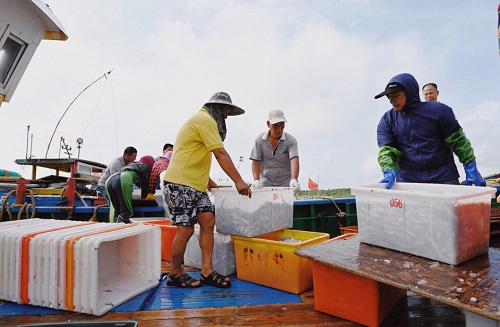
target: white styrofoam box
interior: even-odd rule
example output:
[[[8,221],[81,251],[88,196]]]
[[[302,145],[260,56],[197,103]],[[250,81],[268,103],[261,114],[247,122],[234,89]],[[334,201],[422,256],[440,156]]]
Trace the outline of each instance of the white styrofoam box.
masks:
[[[212,265],[215,271],[226,276],[236,273],[236,265],[234,249],[234,244],[230,235],[222,234],[214,231],[214,245],[212,255]],[[200,269],[202,268],[202,261],[201,250],[199,244],[200,229],[198,225],[194,225],[196,226],[194,233],[189,240],[187,244],[184,256],[184,265]]]
[[[30,304],[55,308],[65,309],[65,305],[61,306],[65,299],[66,267],[66,242],[68,239],[89,234],[89,233],[102,232],[116,228],[115,224],[86,223],[70,228],[72,229],[59,230],[39,235],[32,240],[33,244],[30,248],[30,252],[38,243],[43,240],[43,251],[41,254],[44,265],[36,264],[30,264],[30,267],[39,269],[30,269],[29,292]],[[30,262],[36,262],[37,258],[30,257]],[[41,267],[44,271],[38,271]]]
[[[0,271],[0,298],[5,299],[10,299],[11,287],[13,282],[11,279],[11,270],[15,268],[11,264],[11,257],[16,254],[10,251],[11,245],[9,238],[11,234],[15,233],[15,231],[20,229],[27,224],[21,223],[4,222],[0,224],[0,254],[1,258],[0,263],[1,268]]]
[[[7,276],[7,286],[4,300],[13,301],[19,303],[28,303],[23,294],[27,295],[28,290],[27,279],[22,283],[22,279],[27,277],[29,266],[29,259],[25,258],[29,255],[29,248],[23,248],[23,240],[30,235],[43,231],[73,225],[75,221],[64,221],[48,219],[39,221],[39,223],[29,223],[17,226],[19,228],[12,229],[4,234],[6,245],[2,250],[7,252],[9,256]],[[29,239],[26,239],[28,242],[26,243],[29,247]]]
[[[465,316],[466,326],[469,327],[500,327],[500,321],[495,320],[469,311],[465,311]]]
[[[53,258],[53,254],[46,252],[52,248],[50,242],[59,234],[66,234],[75,230],[82,226],[93,224],[88,222],[73,222],[69,226],[61,222],[59,228],[48,230],[33,236],[29,242],[29,266],[23,268],[28,269],[27,273],[29,278],[26,280],[28,291],[29,304],[54,308],[50,300],[50,296],[55,286],[54,282],[56,278],[53,277],[55,272],[50,262]]]
[[[169,218],[169,212],[168,207],[165,202],[164,191],[164,182],[163,184],[165,173],[166,175],[166,170],[165,170],[161,172],[159,176],[160,180],[160,185],[161,199],[161,203],[164,209],[164,211],[165,217]],[[156,197],[156,192],[155,194],[155,199]]]
[[[11,286],[12,283],[10,279],[10,272],[14,267],[11,266],[10,261],[11,254],[10,247],[10,242],[7,241],[7,236],[13,231],[17,230],[34,222],[38,222],[43,220],[36,218],[29,220],[21,220],[2,222],[0,224],[0,291],[0,299],[7,299],[7,288]]]
[[[99,244],[96,248],[92,248],[92,241],[98,242],[103,237],[111,235],[119,239],[130,234],[130,228],[134,225],[124,225],[120,224],[114,226],[119,227],[107,231],[106,233],[88,233],[79,238],[74,245],[74,254],[73,252],[74,267],[72,276],[67,276],[68,280],[67,283],[72,281],[75,286],[70,290],[74,294],[65,300],[66,307],[71,310],[90,314],[94,314],[95,308],[91,307],[91,298],[95,296],[99,292],[94,289],[95,285],[94,279],[104,278],[100,276],[94,271],[97,264],[94,257],[97,251],[101,252],[97,255],[107,255],[118,256],[119,252],[109,253],[105,253],[99,249]],[[112,288],[110,284],[108,291],[121,291]],[[112,307],[116,304],[110,301],[107,305]],[[109,267],[114,270],[117,267]],[[131,255],[135,255],[133,252]]]
[[[80,248],[81,261],[75,260],[75,271],[88,269],[88,291],[80,293],[80,298],[76,293],[79,287],[75,287],[75,308],[82,309],[78,311],[99,316],[131,298],[157,285],[161,274],[161,256],[160,252],[161,232],[160,227],[154,225],[136,224],[122,229],[83,238],[81,242],[75,243],[75,252],[78,256],[78,249]],[[81,301],[77,308],[77,299]]]
[[[293,205],[294,197],[292,188],[264,188],[252,190],[252,197],[240,195],[235,188],[218,188],[212,190],[215,201],[215,211],[216,229],[218,233],[248,237],[253,237],[267,233],[293,227]]]
[[[67,270],[68,272],[67,249],[73,249],[68,246],[72,240],[79,239],[89,235],[94,235],[99,232],[102,233],[122,228],[122,224],[113,224],[100,223],[93,225],[89,225],[83,226],[77,230],[73,230],[54,238],[53,247],[54,268],[58,271],[55,272],[55,283],[56,287],[51,291],[56,293],[51,295],[51,301],[55,307],[65,310],[70,310],[67,306],[68,299],[67,298]]]
[[[362,242],[392,249],[455,265],[487,252],[489,247],[491,199],[495,196],[496,188],[455,185],[414,183],[395,183],[391,189],[386,189],[386,184],[381,183],[365,186],[351,187],[351,193],[356,196],[357,216],[360,240]]]
[[[41,306],[101,315],[134,296],[158,284],[161,271],[161,260],[160,249],[161,231],[158,226],[141,224],[118,224],[96,223],[43,219],[30,219],[17,222],[0,223],[0,277],[0,299],[21,303],[28,303]]]

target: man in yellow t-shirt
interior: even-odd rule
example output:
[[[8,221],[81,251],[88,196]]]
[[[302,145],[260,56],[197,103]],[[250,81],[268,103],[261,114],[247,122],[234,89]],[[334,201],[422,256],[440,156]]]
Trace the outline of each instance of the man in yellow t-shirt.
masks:
[[[176,138],[174,151],[164,178],[164,197],[172,224],[178,226],[172,245],[172,267],[167,284],[174,286],[187,288],[200,286],[204,284],[224,288],[229,287],[231,283],[229,277],[218,274],[212,267],[212,255],[214,243],[213,233],[215,222],[214,210],[205,190],[218,186],[209,176],[211,166],[212,152],[223,170],[234,182],[239,194],[251,197],[251,191],[247,183],[243,180],[223,145],[226,134],[225,119],[229,116],[242,115],[244,110],[234,105],[229,95],[223,91],[214,94],[201,110],[192,116],[180,129]],[[194,226],[197,222],[200,226],[200,234],[199,241],[202,257],[202,267],[200,281],[196,280],[182,270],[182,263],[187,243],[194,232]]]

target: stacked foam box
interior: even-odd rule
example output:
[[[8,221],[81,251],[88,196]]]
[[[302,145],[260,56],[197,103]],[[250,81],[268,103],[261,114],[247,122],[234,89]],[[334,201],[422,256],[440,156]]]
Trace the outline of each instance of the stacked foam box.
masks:
[[[214,235],[213,265],[215,270],[225,275],[233,274],[238,269],[238,279],[240,274],[239,269],[243,268],[238,263],[235,253],[236,244],[230,236],[237,236],[249,239],[264,234],[278,231],[293,227],[293,203],[294,197],[292,188],[280,187],[266,187],[252,191],[252,197],[241,196],[235,188],[218,188],[212,189],[215,202],[215,213],[216,231]],[[196,263],[201,266],[201,252],[197,246],[198,236],[192,235],[184,259],[185,263],[197,267]]]
[[[136,295],[157,285],[161,273],[160,244],[160,228],[152,225],[138,224],[116,224],[83,222],[42,219],[30,219],[0,223],[0,298],[9,301],[91,314],[99,316]]]
[[[230,235],[222,234],[214,231],[214,245],[212,255],[212,263],[214,270],[221,274],[226,276],[234,274],[236,271],[236,265],[234,247],[233,241]],[[184,263],[185,265],[200,269],[202,268],[202,259],[201,250],[199,245],[200,229],[198,225],[195,225],[194,233],[189,240],[187,244],[184,256]]]

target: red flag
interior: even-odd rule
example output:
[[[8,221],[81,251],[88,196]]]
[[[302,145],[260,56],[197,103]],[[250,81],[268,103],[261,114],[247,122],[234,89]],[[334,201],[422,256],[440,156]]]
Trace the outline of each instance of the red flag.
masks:
[[[311,190],[318,190],[318,184],[313,181],[309,178],[308,181],[308,188]]]

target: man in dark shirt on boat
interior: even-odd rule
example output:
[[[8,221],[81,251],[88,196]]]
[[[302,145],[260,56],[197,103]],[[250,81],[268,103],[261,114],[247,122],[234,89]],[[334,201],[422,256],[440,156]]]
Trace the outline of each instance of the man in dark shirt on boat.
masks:
[[[105,170],[102,174],[98,182],[97,188],[106,200],[108,204],[110,202],[105,190],[105,185],[110,176],[116,173],[126,166],[130,163],[135,161],[137,157],[137,151],[134,147],[130,146],[124,150],[123,155],[112,160],[108,165]]]
[[[419,87],[415,78],[411,74],[403,73],[393,77],[386,86],[385,90],[374,97],[377,99],[385,95],[389,100],[393,108],[383,115],[377,127],[377,139],[379,147],[378,161],[385,177],[379,182],[387,184],[386,188],[391,188],[396,180],[400,182],[432,183],[445,184],[459,184],[459,174],[455,164],[453,154],[457,156],[464,167],[466,175],[465,185],[485,186],[485,182],[478,170],[476,164],[476,159],[472,146],[455,117],[451,108],[439,102],[420,102]]]
[[[132,199],[133,187],[135,184],[141,188],[141,199],[147,198],[148,192],[148,186],[151,170],[155,162],[152,156],[147,155],[142,157],[138,162],[134,162],[122,168],[108,179],[106,183],[106,190],[111,201],[111,205],[114,210],[112,222],[123,223],[131,223],[130,219],[133,215]]]
[[[298,182],[299,168],[298,143],[296,139],[291,135],[284,132],[285,124],[287,121],[282,110],[271,110],[268,117],[267,124],[269,130],[259,134],[255,140],[254,146],[250,155],[252,162],[252,171],[254,179],[252,186],[253,190],[262,187],[292,187],[296,193],[301,190]]]
[[[164,197],[172,224],[177,226],[176,234],[172,244],[172,267],[167,284],[187,288],[198,287],[204,284],[225,288],[231,285],[230,279],[216,272],[212,265],[212,256],[214,244],[214,237],[213,233],[215,223],[214,210],[206,190],[218,186],[209,176],[213,154],[224,172],[232,179],[239,194],[251,196],[251,190],[247,184],[242,178],[224,147],[223,142],[227,134],[225,121],[227,117],[244,114],[244,110],[234,105],[226,92],[218,92],[195,114],[181,126],[176,138],[174,151],[164,178]],[[188,241],[194,233],[194,226],[197,222],[200,226],[199,243],[201,249],[202,265],[200,280],[196,280],[182,270],[182,262]]]

